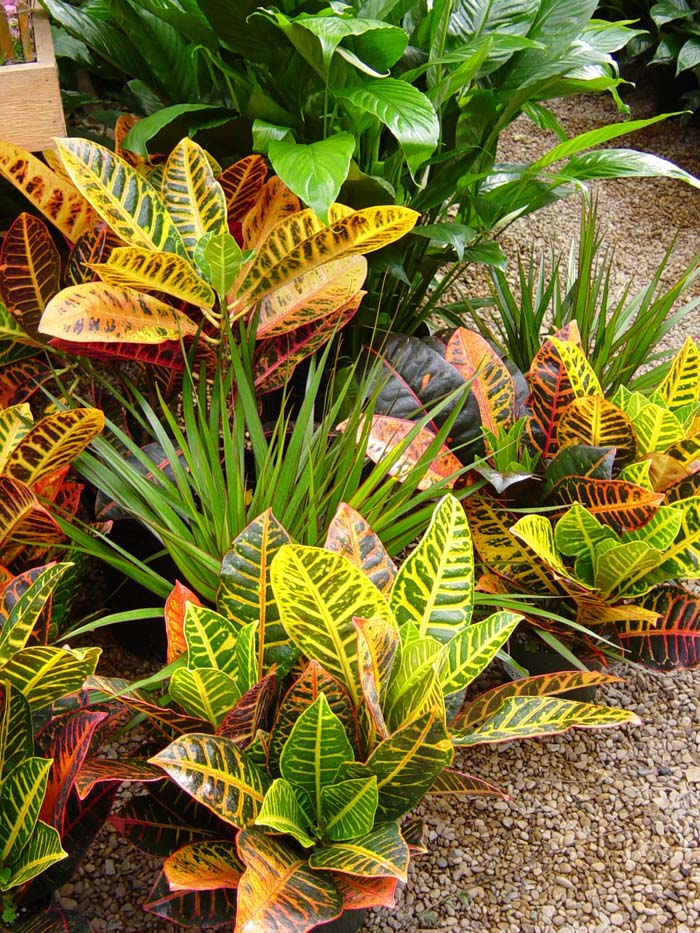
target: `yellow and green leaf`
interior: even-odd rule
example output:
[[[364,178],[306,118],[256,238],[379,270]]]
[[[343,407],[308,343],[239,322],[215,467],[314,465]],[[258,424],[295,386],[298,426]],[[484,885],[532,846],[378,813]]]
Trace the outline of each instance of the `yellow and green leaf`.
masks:
[[[309,865],[315,869],[323,869],[365,877],[393,877],[406,882],[409,859],[409,848],[395,823],[385,823],[369,833],[351,841],[339,842],[316,849],[309,858]]]
[[[443,646],[438,663],[440,682],[444,696],[448,696],[463,690],[485,669],[515,630],[522,617],[512,612],[499,611],[480,622],[474,623],[456,634]]]
[[[235,842],[226,840],[208,840],[184,845],[166,858],[163,864],[163,869],[171,891],[183,891],[212,890],[237,887],[245,867],[239,860]]]
[[[101,410],[93,408],[75,408],[48,415],[32,427],[11,452],[5,463],[4,474],[29,485],[33,485],[63,467],[71,463],[101,431],[104,425],[104,415]]]
[[[233,676],[211,667],[198,667],[194,668],[179,668],[173,673],[170,684],[170,695],[188,715],[208,721],[215,729],[229,710],[234,706],[241,696],[237,683]]]
[[[90,266],[106,284],[141,289],[153,289],[177,299],[191,303],[199,307],[212,308],[217,298],[211,286],[200,277],[189,262],[176,254],[153,251],[135,247],[119,247],[112,250],[107,262],[95,263]]]
[[[19,859],[22,851],[27,844],[35,828],[46,790],[49,772],[52,763],[51,759],[31,757],[21,762],[5,778],[0,789],[0,865],[10,865]]]
[[[161,185],[162,201],[191,257],[199,239],[207,233],[220,234],[228,232],[227,221],[226,200],[222,187],[214,177],[210,163],[204,150],[190,138],[185,137],[175,147],[170,154],[165,166]]]
[[[188,601],[185,609],[183,627],[187,648],[187,668],[212,668],[231,675],[235,675],[236,661],[235,653],[237,636],[237,629],[234,623],[219,613],[206,607]]]
[[[3,666],[1,670],[3,679],[10,681],[13,686],[22,691],[33,712],[43,708],[61,697],[66,696],[80,689],[88,676],[94,673],[100,654],[100,649],[67,649],[44,646],[30,646],[17,651]]]
[[[368,577],[381,592],[388,595],[397,572],[396,566],[389,556],[380,539],[372,530],[369,524],[356,510],[346,503],[341,503],[331,521],[324,544],[324,548],[344,555]]]
[[[255,821],[255,825],[268,827],[277,833],[291,834],[302,847],[309,848],[315,844],[316,840],[309,835],[310,821],[299,801],[297,794],[293,785],[283,777],[274,780],[267,792],[260,811]]]
[[[334,841],[353,840],[360,836],[370,833],[373,827],[378,804],[378,793],[376,775],[365,779],[351,779],[324,787],[321,793],[321,808],[325,837]]]
[[[10,866],[11,872],[5,885],[0,885],[0,889],[7,889],[21,886],[44,871],[57,862],[65,858],[69,854],[62,848],[60,835],[57,829],[38,819],[33,833],[17,860]]]
[[[700,352],[694,340],[689,335],[680,350],[672,362],[669,370],[657,390],[670,410],[674,412],[687,406],[696,405],[700,399]]]
[[[482,426],[495,433],[502,427],[508,427],[514,422],[515,398],[515,387],[513,377],[503,362],[484,338],[476,332],[460,327],[455,330],[448,341],[445,352],[445,360],[457,368],[466,381],[471,381],[471,390],[478,405]]]
[[[623,410],[599,395],[588,395],[571,401],[561,414],[557,428],[556,439],[560,448],[572,445],[585,445],[591,447],[616,447],[616,463],[621,464],[632,461],[637,454],[637,444],[632,422]]]
[[[0,293],[12,315],[25,333],[36,338],[39,320],[48,302],[60,289],[61,267],[60,255],[46,226],[40,218],[22,212],[11,225],[4,238],[0,252]]]

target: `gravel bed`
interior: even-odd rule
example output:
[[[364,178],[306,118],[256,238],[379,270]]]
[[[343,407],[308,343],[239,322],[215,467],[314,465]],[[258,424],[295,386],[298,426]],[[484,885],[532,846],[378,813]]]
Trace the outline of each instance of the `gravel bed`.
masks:
[[[642,727],[569,733],[559,737],[474,749],[457,757],[460,767],[503,788],[511,800],[434,798],[419,809],[426,821],[429,852],[413,860],[408,885],[400,890],[395,911],[375,910],[364,926],[365,933],[431,933],[451,930],[466,933],[600,933],[609,929],[638,933],[700,931],[700,671],[665,676],[624,668],[625,684],[599,690],[599,701],[633,709],[642,719]],[[678,274],[700,249],[700,192],[674,181],[622,180],[598,184],[600,217],[608,246],[616,246],[618,287],[646,285],[677,230],[678,237],[669,275]],[[159,863],[135,851],[107,825],[74,880],[59,891],[63,905],[80,909],[98,933],[130,933],[173,930],[170,924],[143,913],[139,905],[155,880]],[[532,246],[566,252],[578,233],[581,200],[569,199],[514,224],[500,240],[513,265],[518,250],[527,258]],[[700,127],[692,124],[680,133],[674,124],[662,123],[617,144],[655,152],[700,176]],[[617,117],[613,105],[600,96],[561,102],[556,111],[569,132],[580,132]],[[545,148],[543,136],[519,121],[504,138],[504,154],[511,158],[534,157]],[[122,675],[138,676],[138,667],[116,647],[109,651],[111,665]],[[696,313],[670,336],[670,345],[679,345],[686,333],[700,338],[700,314]],[[629,97],[634,117],[651,115],[650,94],[644,90]],[[473,295],[483,293],[483,279],[471,271],[459,288]]]

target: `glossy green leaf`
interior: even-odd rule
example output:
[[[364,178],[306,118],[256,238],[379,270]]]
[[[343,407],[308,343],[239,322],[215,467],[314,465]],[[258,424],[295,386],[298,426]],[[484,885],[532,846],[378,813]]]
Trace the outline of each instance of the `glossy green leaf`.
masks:
[[[52,865],[66,857],[68,853],[62,848],[60,836],[55,828],[40,820],[36,824],[32,835],[16,861],[11,864],[11,873],[5,885],[0,884],[0,890],[21,886],[47,869]]]
[[[336,841],[351,840],[370,833],[373,827],[378,804],[378,792],[376,776],[372,776],[366,779],[351,779],[324,787],[321,793],[321,810],[325,835],[331,840]]]
[[[671,411],[675,411],[689,405],[697,404],[700,394],[700,351],[694,340],[689,335],[674,359],[668,372],[658,387],[658,391]]]
[[[10,865],[19,859],[34,830],[45,794],[51,763],[50,759],[31,757],[19,763],[13,771],[6,775],[0,788],[0,864]]]
[[[232,621],[215,611],[188,601],[185,608],[183,628],[187,647],[187,668],[212,668],[227,674],[234,674],[236,670],[236,645],[238,630]]]
[[[197,242],[193,250],[193,259],[197,266],[223,302],[240,272],[243,258],[241,250],[233,236],[226,230],[219,233],[209,232],[204,234]]]
[[[0,665],[9,660],[15,652],[25,647],[41,614],[49,608],[51,595],[60,580],[72,565],[66,562],[46,566],[14,604],[5,618],[0,620],[2,627],[0,631]]]
[[[490,615],[487,619],[473,624],[454,635],[452,639],[443,646],[440,661],[440,683],[445,696],[459,692],[471,683],[489,664],[511,635],[523,617],[513,612],[501,611]]]
[[[200,666],[195,668],[179,668],[173,673],[170,684],[170,695],[188,715],[208,721],[212,726],[217,727],[226,714],[241,697],[236,679],[231,675],[214,668]]]
[[[394,877],[406,882],[409,857],[408,847],[395,823],[385,823],[365,835],[347,842],[339,842],[314,850],[309,859],[310,866],[315,869],[325,869],[365,877]]]
[[[349,133],[341,132],[309,144],[298,143],[285,139],[271,141],[268,150],[268,155],[273,168],[279,178],[325,221],[330,207],[336,200],[341,187],[347,177],[356,139]]]
[[[0,681],[0,786],[5,776],[11,772],[20,762],[33,756],[34,752],[34,740],[30,708],[22,693],[7,682]]]
[[[2,676],[22,692],[27,700],[33,712],[64,696],[68,695],[80,689],[87,677],[94,673],[100,654],[100,648],[82,649],[65,649],[42,646],[33,646],[18,650],[2,668]]]
[[[308,848],[314,845],[316,841],[308,834],[309,820],[299,802],[297,794],[293,785],[282,777],[273,781],[265,796],[261,809],[256,818],[255,825],[268,827],[275,832],[292,835],[301,846]]]

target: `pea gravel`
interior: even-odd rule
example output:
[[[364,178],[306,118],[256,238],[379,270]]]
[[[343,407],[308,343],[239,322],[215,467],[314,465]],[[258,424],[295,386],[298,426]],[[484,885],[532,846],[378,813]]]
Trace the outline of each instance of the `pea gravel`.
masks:
[[[436,933],[441,930],[468,933],[601,933],[605,931],[691,933],[700,929],[700,670],[667,676],[623,668],[624,684],[599,690],[598,701],[635,710],[643,722],[640,727],[574,732],[555,737],[474,749],[458,754],[459,767],[501,787],[511,798],[432,798],[418,810],[426,820],[428,853],[413,859],[408,884],[398,892],[396,910],[374,910],[363,928],[366,933]],[[670,276],[678,274],[700,249],[700,192],[675,181],[623,180],[598,183],[599,213],[607,244],[617,249],[616,287],[646,285],[674,234],[679,231]],[[83,911],[96,933],[133,933],[173,930],[173,925],[144,913],[139,905],[155,880],[159,862],[135,851],[107,825],[73,880],[58,892],[62,905]],[[513,265],[519,250],[527,258],[531,247],[566,251],[579,232],[580,201],[571,198],[514,224],[500,240]],[[618,144],[654,152],[700,176],[700,126],[661,123]],[[617,118],[612,103],[596,96],[557,104],[558,115],[570,135]],[[531,158],[553,143],[521,121],[509,130],[502,153],[508,159]],[[634,117],[652,115],[652,101],[648,87],[628,95]],[[670,336],[670,345],[679,345],[687,332],[700,339],[700,313],[695,313]],[[117,673],[139,675],[138,664],[113,647],[109,660]],[[483,294],[483,281],[473,272],[459,286],[467,295]],[[115,757],[128,751],[119,747],[110,750]]]

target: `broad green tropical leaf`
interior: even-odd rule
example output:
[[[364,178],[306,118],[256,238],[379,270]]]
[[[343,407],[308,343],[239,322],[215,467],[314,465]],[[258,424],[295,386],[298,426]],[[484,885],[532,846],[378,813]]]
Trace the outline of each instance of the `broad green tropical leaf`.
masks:
[[[445,360],[457,368],[470,386],[478,405],[482,426],[496,433],[501,426],[510,426],[514,420],[515,400],[515,387],[513,377],[503,362],[483,337],[476,332],[460,327],[454,331],[447,343],[445,353]]]
[[[308,796],[318,818],[322,812],[321,794],[324,787],[333,783],[342,764],[354,760],[354,753],[342,722],[332,711],[324,694],[320,694],[313,704],[300,714],[282,750],[279,764],[281,775],[295,787],[301,788]]]
[[[243,254],[236,240],[228,230],[219,233],[209,232],[204,234],[197,242],[193,250],[193,256],[194,262],[202,275],[206,277],[223,304],[226,296],[239,275],[243,259]]]
[[[511,533],[528,547],[560,578],[568,579],[572,576],[558,553],[551,523],[545,515],[532,513],[521,517],[511,528]]]
[[[71,182],[60,176],[32,154],[9,142],[0,142],[0,175],[16,187],[69,241],[74,242],[84,233],[95,225],[96,216],[89,203]]]
[[[50,414],[34,425],[14,448],[5,462],[4,474],[29,485],[35,484],[61,468],[71,463],[104,428],[104,413],[97,408],[76,408]]]
[[[0,864],[9,865],[18,860],[34,831],[45,793],[52,759],[30,757],[19,763],[13,771],[6,775],[0,789]]]
[[[0,681],[0,783],[20,762],[33,756],[34,746],[31,711],[23,694],[9,683]]]
[[[36,824],[32,835],[16,861],[12,863],[10,876],[5,885],[0,884],[0,889],[6,890],[20,886],[47,869],[55,863],[65,858],[68,853],[62,848],[60,836],[56,829],[39,820]]]
[[[235,842],[224,840],[206,841],[187,844],[164,860],[163,869],[171,891],[213,890],[220,888],[236,888],[244,869],[239,859]]]
[[[657,572],[649,574],[649,582],[664,582],[675,579],[693,579],[697,578],[700,566],[700,495],[687,499],[680,499],[673,502],[673,507],[682,511],[681,527],[678,536],[671,546],[665,551],[663,563]]]
[[[61,268],[60,255],[46,226],[41,219],[23,212],[12,223],[4,238],[0,252],[0,294],[15,320],[27,334],[35,337],[39,319],[48,301],[60,290]]]
[[[240,698],[241,695],[234,677],[217,669],[206,667],[180,668],[173,673],[170,685],[170,693],[172,697],[187,714],[209,722],[215,728],[219,725],[224,717]]]
[[[397,572],[396,567],[386,551],[381,541],[363,517],[354,509],[346,503],[342,503],[338,508],[329,526],[323,548],[343,554],[368,577],[381,592],[388,594]]]
[[[339,842],[314,850],[309,859],[309,865],[315,869],[325,869],[365,877],[395,877],[402,881],[406,882],[409,857],[408,847],[397,826],[394,822],[383,824],[364,836],[344,842]]]
[[[74,342],[82,343],[98,341],[110,343],[117,342],[156,344],[169,340],[179,341],[182,337],[195,335],[198,325],[184,314],[157,298],[126,287],[96,282],[67,287],[52,299],[46,307],[39,326],[40,332]]]
[[[384,716],[390,732],[432,710],[444,709],[444,697],[436,669],[442,645],[438,640],[429,636],[420,637],[413,623],[409,621],[402,629],[402,641],[398,662],[394,666],[388,690],[383,705]],[[407,629],[412,632],[409,640],[406,636]]]
[[[638,595],[650,588],[643,580],[647,573],[652,572],[657,568],[663,559],[662,552],[642,540],[636,540],[623,543],[607,541],[599,548],[594,560],[594,583],[601,596],[605,598]],[[630,583],[630,579],[637,580],[636,586]]]
[[[275,779],[267,792],[260,811],[255,821],[256,825],[270,827],[274,832],[292,835],[302,847],[309,848],[315,844],[315,840],[309,835],[310,821],[299,801],[295,788],[290,782],[283,778]]]
[[[272,836],[267,836],[257,830],[246,829],[237,836],[239,854],[246,867],[238,887],[236,926],[238,933],[268,933],[272,930],[283,930],[287,933],[303,933],[310,928],[339,916],[343,908],[343,899],[327,872],[311,870],[305,858],[294,848]]]
[[[120,238],[128,245],[156,251],[174,253],[187,259],[187,252],[178,230],[154,187],[125,161],[103,146],[82,138],[56,139],[62,161],[73,182],[94,209]]]
[[[228,232],[225,194],[221,186],[214,177],[209,160],[203,149],[191,139],[185,137],[172,149],[165,166],[161,187],[163,203],[190,255],[194,252],[197,241],[207,233],[218,235]]]
[[[305,656],[317,661],[346,687],[356,708],[361,705],[361,687],[358,667],[356,634],[353,618],[377,618],[392,623],[393,619],[387,601],[362,572],[341,555],[317,548],[286,544],[277,553],[271,566],[271,581],[283,624],[288,635]]]
[[[240,829],[252,825],[260,810],[265,793],[270,783],[266,775],[230,740],[222,737],[203,734],[191,733],[180,737],[148,761],[163,768],[170,777],[191,796],[225,821]]]
[[[59,581],[70,567],[70,563],[59,563],[44,567],[39,574],[14,604],[5,618],[0,617],[0,664],[9,660],[15,652],[25,647],[41,615],[47,608],[52,593]]]
[[[298,143],[288,139],[272,140],[268,148],[268,156],[275,172],[288,188],[294,191],[321,219],[326,220],[330,208],[347,178],[351,160],[356,144],[354,137],[350,133],[340,132],[308,144]]]
[[[491,717],[462,732],[452,732],[453,743],[458,746],[471,746],[479,744],[507,741],[514,739],[557,734],[572,728],[601,728],[626,724],[637,725],[642,723],[633,711],[616,708],[598,706],[551,697],[514,696],[507,698]]]
[[[605,540],[619,541],[618,537],[610,527],[602,523],[581,504],[576,501],[557,522],[554,528],[554,542],[555,550],[566,556],[577,557],[587,557],[592,560],[598,546]]]
[[[657,451],[663,451],[684,439],[686,433],[682,423],[674,412],[649,401],[632,419],[634,428],[637,438],[640,454],[645,454]]]
[[[501,611],[490,615],[487,619],[473,624],[458,632],[443,646],[439,663],[439,674],[441,687],[446,697],[462,690],[472,682],[489,664],[511,635],[523,617],[509,611]]]
[[[337,841],[351,840],[370,833],[373,827],[378,804],[378,793],[376,775],[365,779],[354,779],[344,781],[324,787],[321,793],[321,810],[325,834],[330,840]]]
[[[415,623],[421,637],[428,635],[446,643],[461,629],[469,624],[472,612],[474,576],[473,550],[468,522],[461,504],[454,496],[446,495],[436,507],[430,525],[420,542],[403,563],[392,586],[389,603],[400,626],[411,620]]]
[[[93,263],[91,267],[107,285],[123,286],[137,289],[141,288],[158,290],[174,298],[194,304],[200,307],[211,308],[216,299],[213,289],[201,278],[197,275],[190,263],[179,256],[171,253],[164,253],[133,247],[119,247],[112,250],[106,263]]]

